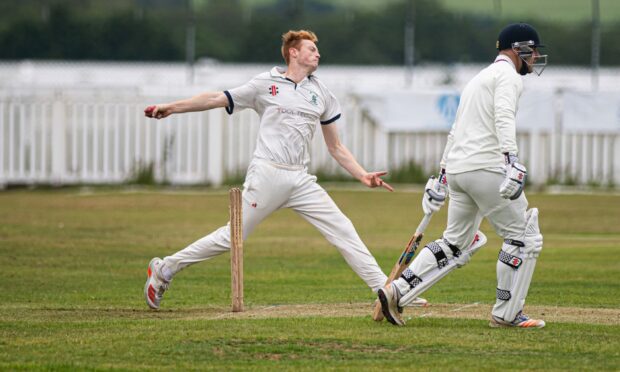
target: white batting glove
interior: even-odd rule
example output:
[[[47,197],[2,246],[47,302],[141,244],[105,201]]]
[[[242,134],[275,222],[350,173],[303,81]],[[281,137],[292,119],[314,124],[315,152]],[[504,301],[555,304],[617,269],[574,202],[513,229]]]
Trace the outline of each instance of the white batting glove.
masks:
[[[543,245],[543,237],[540,231],[538,220],[539,213],[537,208],[533,208],[526,211],[526,218],[527,222],[524,240],[524,246],[522,249],[523,254],[527,257],[536,258],[538,257],[542,249]]]
[[[444,169],[440,173],[438,178],[431,176],[427,182],[423,196],[422,203],[422,207],[425,214],[437,213],[445,203],[447,195],[447,180]]]
[[[513,200],[517,199],[521,194],[524,188],[527,175],[527,171],[525,166],[518,162],[516,155],[506,154],[506,177],[502,184],[500,185],[499,192],[503,198]]]

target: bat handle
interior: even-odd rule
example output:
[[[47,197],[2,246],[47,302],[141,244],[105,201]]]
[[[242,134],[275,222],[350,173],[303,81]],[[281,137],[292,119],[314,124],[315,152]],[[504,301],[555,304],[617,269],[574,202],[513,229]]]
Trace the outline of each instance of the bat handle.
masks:
[[[432,215],[432,213],[428,213],[430,214],[425,214],[424,217],[418,226],[416,230],[416,234],[420,234],[424,232],[430,222]]]

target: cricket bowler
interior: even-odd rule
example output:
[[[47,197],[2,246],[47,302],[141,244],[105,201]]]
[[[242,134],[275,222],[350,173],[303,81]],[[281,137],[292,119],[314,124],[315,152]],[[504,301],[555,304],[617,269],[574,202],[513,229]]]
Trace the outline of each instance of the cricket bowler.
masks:
[[[207,92],[185,100],[147,107],[144,114],[148,117],[162,119],[174,114],[224,108],[230,114],[249,108],[258,113],[260,120],[256,149],[247,171],[242,193],[242,233],[244,241],[262,220],[280,208],[290,208],[318,229],[329,242],[335,246],[355,273],[376,293],[385,283],[387,278],[357,233],[353,225],[318,182],[315,176],[308,173],[311,141],[319,125],[330,155],[351,175],[370,188],[382,187],[392,192],[392,187],[381,179],[387,172],[367,172],[356,160],[349,150],[340,142],[336,122],[341,116],[341,109],[337,98],[313,73],[317,70],[320,58],[316,35],[309,30],[288,31],[282,37],[281,53],[286,63],[286,68],[275,67],[270,71],[259,74],[242,86],[221,92]],[[147,305],[153,309],[158,309],[165,291],[176,274],[188,266],[230,251],[230,227],[225,225],[164,259],[154,258],[150,261],[144,292]],[[426,300],[416,299],[417,303],[424,304]]]

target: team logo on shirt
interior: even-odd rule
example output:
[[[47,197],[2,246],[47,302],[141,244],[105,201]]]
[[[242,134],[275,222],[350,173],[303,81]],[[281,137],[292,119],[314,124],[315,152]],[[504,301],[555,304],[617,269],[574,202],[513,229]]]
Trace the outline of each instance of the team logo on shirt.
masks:
[[[318,94],[311,90],[306,88],[304,93],[303,95],[306,100],[310,103],[315,106],[318,106]]]
[[[312,92],[312,97],[310,103],[311,103],[316,106],[317,104],[318,106],[317,97],[314,93],[313,94]]]
[[[275,85],[271,85],[268,89],[269,92],[272,96],[276,96],[279,92],[279,88]]]

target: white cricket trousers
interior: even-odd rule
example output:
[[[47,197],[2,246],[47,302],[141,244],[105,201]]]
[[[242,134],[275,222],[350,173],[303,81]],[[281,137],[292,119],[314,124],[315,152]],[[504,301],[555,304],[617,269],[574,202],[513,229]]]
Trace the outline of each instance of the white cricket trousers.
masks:
[[[361,240],[352,223],[340,210],[324,189],[316,183],[316,177],[307,173],[305,167],[276,164],[262,159],[253,159],[249,167],[243,187],[242,218],[243,239],[245,240],[262,220],[275,211],[282,208],[290,208],[318,229],[330,243],[337,248],[348,264],[367,285],[375,292],[384,285],[387,279],[375,259]],[[226,224],[208,235],[196,241],[177,253],[164,258],[165,265],[175,274],[189,265],[209,259],[230,250],[230,228]]]
[[[526,223],[525,214],[528,204],[524,192],[515,200],[503,199],[499,193],[499,188],[505,177],[502,171],[498,170],[481,170],[447,175],[450,192],[450,200],[448,210],[448,222],[443,237],[450,243],[462,249],[471,242],[479,226],[482,217],[486,217],[498,235],[505,240],[509,239],[524,242]],[[505,290],[511,290],[515,272],[512,268],[498,261],[496,265],[497,279],[497,288]],[[509,302],[497,299],[492,312],[496,316],[502,317]],[[518,247],[503,244],[503,249],[511,249],[507,253],[517,256],[519,252]]]
[[[443,236],[450,243],[462,249],[471,243],[479,226],[482,217],[486,217],[493,227],[498,235],[504,239],[511,239],[523,241],[526,227],[525,213],[528,203],[524,193],[515,200],[503,199],[499,193],[499,188],[505,177],[501,169],[496,170],[479,170],[447,175],[449,190],[448,220],[446,229]]]

